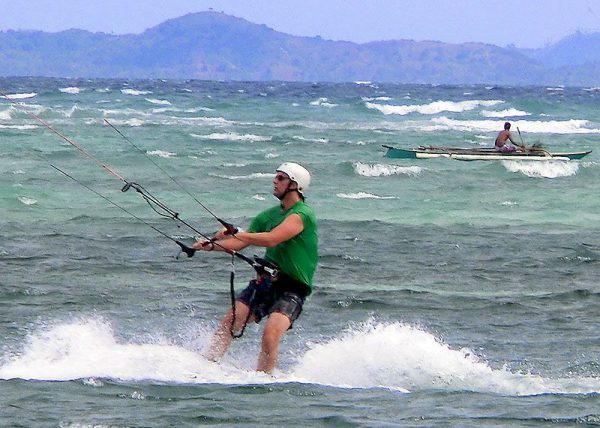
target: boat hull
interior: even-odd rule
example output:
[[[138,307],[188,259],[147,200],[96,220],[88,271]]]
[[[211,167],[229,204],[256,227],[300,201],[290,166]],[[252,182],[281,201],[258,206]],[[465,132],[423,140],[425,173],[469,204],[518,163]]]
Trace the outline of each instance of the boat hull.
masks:
[[[387,150],[385,157],[403,159],[417,159],[448,158],[467,161],[486,160],[529,160],[542,161],[555,160],[564,161],[580,159],[588,155],[592,151],[568,152],[560,152],[551,153],[541,149],[524,152],[501,153],[493,149],[469,149],[438,147],[421,147],[413,149],[405,149],[384,145]]]

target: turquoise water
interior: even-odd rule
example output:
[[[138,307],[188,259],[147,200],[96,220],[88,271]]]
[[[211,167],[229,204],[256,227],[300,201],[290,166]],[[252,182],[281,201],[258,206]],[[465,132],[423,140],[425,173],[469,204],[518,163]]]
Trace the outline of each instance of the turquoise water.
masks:
[[[0,79],[0,90],[13,99],[0,101],[0,199],[2,207],[0,246],[0,424],[6,426],[195,426],[205,424],[243,425],[422,426],[535,426],[548,422],[567,425],[600,423],[600,376],[598,320],[600,313],[600,201],[599,88],[511,88],[476,86],[421,86],[354,83],[342,84],[44,79]],[[253,372],[262,326],[251,326],[220,365],[206,361],[201,355],[217,322],[228,307],[230,259],[217,253],[176,260],[177,245],[51,167],[51,163],[170,236],[192,243],[195,233],[155,214],[134,191],[120,192],[123,183],[27,113],[37,116],[128,180],[138,182],[207,235],[219,228],[215,220],[152,162],[156,163],[217,215],[246,227],[254,214],[275,203],[271,182],[276,165],[287,160],[299,161],[314,173],[308,200],[318,212],[321,245],[315,292],[307,302],[304,313],[282,344],[279,368],[274,377]],[[594,150],[577,162],[464,162],[445,159],[405,160],[384,158],[383,144],[412,148],[421,144],[463,147],[489,147],[507,119],[526,144],[541,143],[550,151]],[[236,265],[238,290],[253,274],[240,261]],[[137,149],[105,123],[107,118]]]

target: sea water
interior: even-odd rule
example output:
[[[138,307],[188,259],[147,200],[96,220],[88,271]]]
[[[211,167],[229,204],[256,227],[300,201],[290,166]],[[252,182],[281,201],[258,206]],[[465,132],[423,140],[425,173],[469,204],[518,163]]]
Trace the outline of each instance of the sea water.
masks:
[[[600,88],[396,85],[361,82],[343,84],[0,78],[0,90],[11,99],[0,99],[0,270],[0,425],[37,427],[238,425],[243,426],[517,426],[600,424],[600,196]],[[278,203],[271,193],[275,167],[287,160],[303,163],[314,175],[306,200],[315,208],[319,222],[320,258],[313,291],[298,321],[282,341],[278,368],[272,376],[254,372],[262,325],[251,325],[220,363],[208,362],[202,355],[219,320],[229,307],[230,257],[217,253],[175,258],[178,247],[148,225],[190,244],[199,234],[154,212],[133,189],[123,193],[120,177],[143,186],[203,234],[212,234],[220,226],[193,198],[220,217],[246,228],[257,212]],[[512,123],[513,138],[528,145],[541,142],[548,151],[593,151],[586,158],[571,162],[416,160],[387,159],[382,145],[410,148],[419,145],[489,148],[506,120]],[[250,267],[237,260],[235,286],[238,292],[253,275]],[[246,255],[262,254],[260,247],[245,250]]]

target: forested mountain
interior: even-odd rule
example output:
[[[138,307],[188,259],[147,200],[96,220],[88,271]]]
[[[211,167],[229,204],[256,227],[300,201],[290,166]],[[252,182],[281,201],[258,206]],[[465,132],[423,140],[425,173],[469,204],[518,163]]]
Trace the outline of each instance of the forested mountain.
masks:
[[[319,37],[300,37],[278,32],[264,25],[259,25],[218,12],[201,12],[169,20],[140,34],[114,35],[77,30],[49,33],[34,31],[0,31],[0,76],[104,77],[133,78],[165,78],[223,80],[346,81],[365,80],[383,82],[448,84],[475,83],[513,85],[545,84],[552,85],[600,85],[600,34],[575,34],[551,46],[534,50],[477,43],[451,44],[433,41],[393,40],[359,44],[350,42],[326,40]]]

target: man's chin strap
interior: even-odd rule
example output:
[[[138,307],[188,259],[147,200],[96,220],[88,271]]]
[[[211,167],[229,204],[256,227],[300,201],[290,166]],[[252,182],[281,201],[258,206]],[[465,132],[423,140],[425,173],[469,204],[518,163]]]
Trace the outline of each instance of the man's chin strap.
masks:
[[[288,193],[292,191],[298,191],[297,187],[292,189],[293,188],[290,188],[291,183],[290,183],[283,194],[279,197],[277,198],[281,201],[283,201],[283,200]]]

